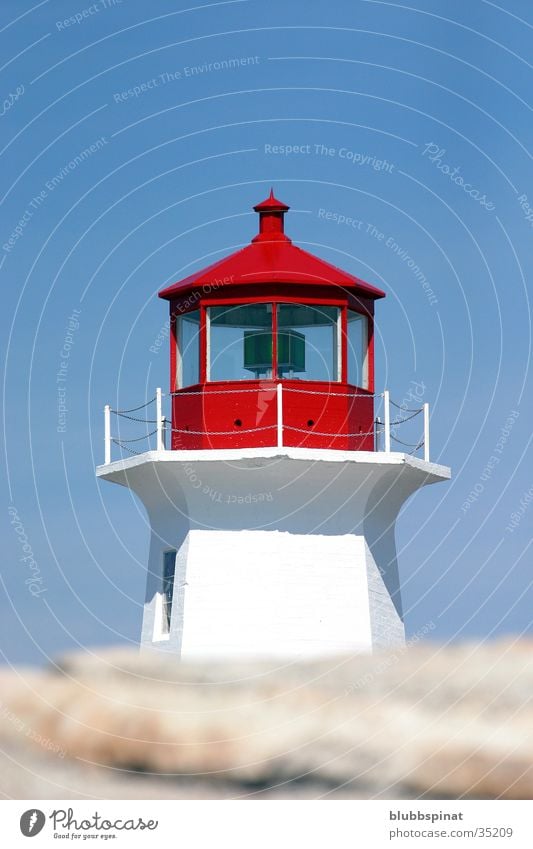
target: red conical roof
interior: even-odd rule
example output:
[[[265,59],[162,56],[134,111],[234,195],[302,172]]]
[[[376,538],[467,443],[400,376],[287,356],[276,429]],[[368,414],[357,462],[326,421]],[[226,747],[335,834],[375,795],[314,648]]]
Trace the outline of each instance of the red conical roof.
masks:
[[[260,231],[251,244],[176,283],[160,291],[158,296],[169,300],[182,295],[194,288],[217,285],[217,287],[274,282],[299,284],[303,286],[324,285],[334,285],[349,289],[352,293],[375,299],[386,296],[383,291],[302,249],[296,247],[284,233],[283,218],[289,207],[275,198],[272,189],[269,198],[253,207],[260,217]]]

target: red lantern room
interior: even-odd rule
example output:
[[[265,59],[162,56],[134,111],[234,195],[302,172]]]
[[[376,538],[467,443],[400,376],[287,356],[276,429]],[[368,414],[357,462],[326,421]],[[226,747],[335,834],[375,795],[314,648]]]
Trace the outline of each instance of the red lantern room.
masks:
[[[158,293],[170,302],[171,336],[172,449],[240,448],[277,445],[374,451],[374,359],[373,326],[374,303],[384,292],[295,246],[284,231],[284,217],[289,208],[271,195],[253,209],[259,214],[259,231],[248,246]]]

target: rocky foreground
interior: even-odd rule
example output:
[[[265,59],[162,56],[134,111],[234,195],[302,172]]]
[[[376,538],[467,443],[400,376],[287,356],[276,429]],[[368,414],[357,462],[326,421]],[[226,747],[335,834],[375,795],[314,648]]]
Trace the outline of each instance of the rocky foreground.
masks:
[[[533,642],[511,640],[492,644],[443,647],[427,644],[387,654],[343,657],[314,663],[286,664],[236,662],[183,664],[119,649],[70,655],[46,669],[1,669],[0,674],[0,792],[4,798],[66,799],[73,798],[486,798],[531,799],[533,795]]]

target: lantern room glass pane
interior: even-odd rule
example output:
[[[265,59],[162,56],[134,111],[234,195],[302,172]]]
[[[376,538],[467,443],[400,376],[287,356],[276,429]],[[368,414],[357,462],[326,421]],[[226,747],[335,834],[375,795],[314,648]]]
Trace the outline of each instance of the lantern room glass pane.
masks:
[[[200,311],[196,310],[189,313],[182,315],[177,318],[178,371],[177,376],[177,389],[199,383],[200,336]]]
[[[340,360],[339,331],[340,311],[338,307],[294,304],[279,304],[278,309],[278,334],[277,341],[278,361],[277,368],[279,378],[334,382],[340,380],[341,368]]]
[[[368,340],[367,317],[349,309],[348,311],[348,320],[347,324],[348,330],[347,348],[348,382],[354,385],[367,389],[368,385],[367,350]]]
[[[268,379],[272,378],[272,304],[248,304],[211,307],[209,311],[209,381]]]

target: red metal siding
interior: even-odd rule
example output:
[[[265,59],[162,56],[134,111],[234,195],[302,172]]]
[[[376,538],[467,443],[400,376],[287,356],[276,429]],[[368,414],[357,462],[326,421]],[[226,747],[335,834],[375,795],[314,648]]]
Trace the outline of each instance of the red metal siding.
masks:
[[[173,430],[172,445],[173,450],[188,449],[259,447],[277,445],[277,397],[275,381],[246,381],[245,385],[241,382],[199,385],[174,394],[172,405]],[[315,383],[283,381],[283,445],[372,451],[374,447],[373,426],[373,399],[370,394],[352,387],[336,383]]]

